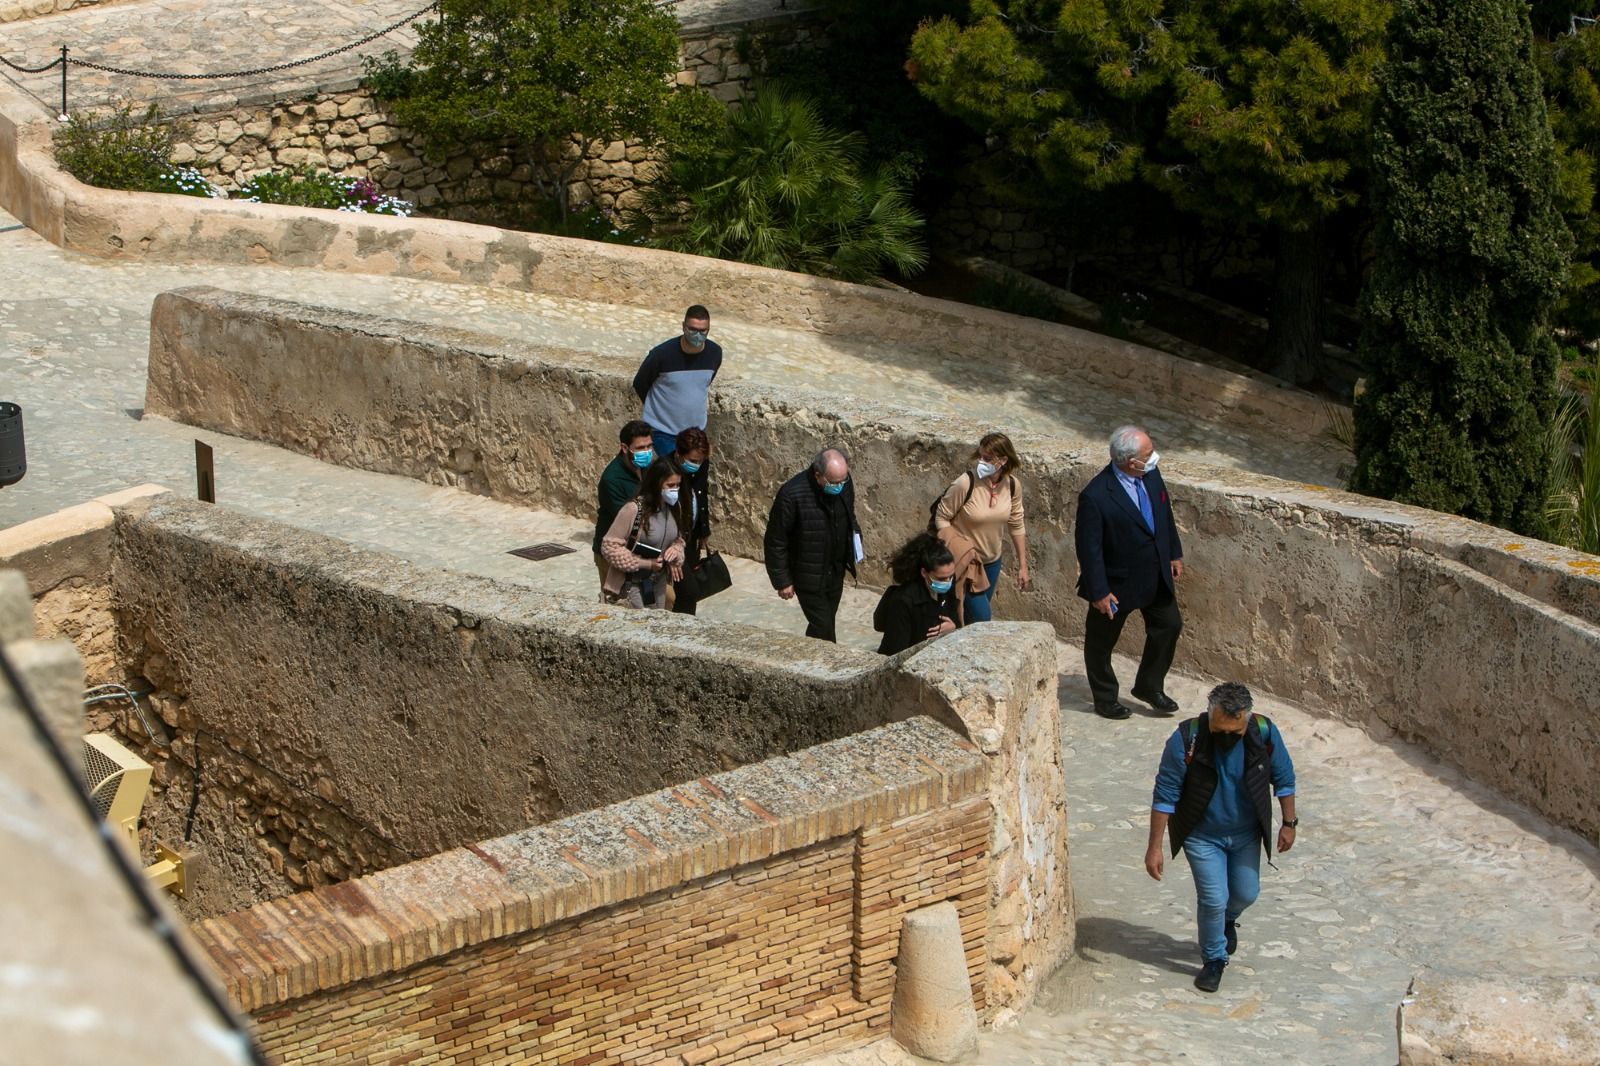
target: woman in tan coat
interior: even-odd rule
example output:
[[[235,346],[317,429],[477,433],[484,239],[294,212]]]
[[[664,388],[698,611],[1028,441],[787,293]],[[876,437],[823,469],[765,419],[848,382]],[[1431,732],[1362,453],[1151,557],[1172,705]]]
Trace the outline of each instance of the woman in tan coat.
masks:
[[[668,459],[658,457],[645,472],[637,498],[622,507],[602,540],[601,551],[609,567],[604,587],[605,602],[636,608],[666,608],[669,582],[683,579],[684,531],[690,528],[687,500],[681,494],[682,475]]]
[[[990,604],[1001,570],[1004,539],[1008,533],[1017,559],[1017,588],[1025,591],[1032,585],[1027,556],[1021,481],[1016,476],[1022,465],[1008,436],[993,431],[982,438],[973,456],[974,468],[954,480],[935,509],[934,526],[942,535],[948,527],[975,546],[987,580],[964,582],[963,624],[990,620],[992,613]]]

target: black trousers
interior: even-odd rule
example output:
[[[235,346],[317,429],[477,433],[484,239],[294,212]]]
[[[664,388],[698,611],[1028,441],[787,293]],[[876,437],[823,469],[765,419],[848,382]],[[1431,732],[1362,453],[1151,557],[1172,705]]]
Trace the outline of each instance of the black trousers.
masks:
[[[1182,624],[1180,612],[1173,594],[1163,585],[1154,602],[1140,609],[1146,629],[1146,638],[1133,690],[1147,694],[1163,693],[1165,679],[1173,660]],[[1111,663],[1111,655],[1130,612],[1119,610],[1114,618],[1109,619],[1090,605],[1085,626],[1084,653],[1086,673],[1096,706],[1108,706],[1118,701],[1119,685]]]
[[[837,609],[842,598],[844,576],[842,572],[830,579],[823,589],[808,589],[796,588],[796,597],[807,620],[806,636],[837,643],[835,625]]]
[[[671,613],[696,614],[697,600],[688,583],[673,583],[674,601]],[[699,543],[693,537],[687,537],[685,545],[684,571],[685,575],[700,559]]]

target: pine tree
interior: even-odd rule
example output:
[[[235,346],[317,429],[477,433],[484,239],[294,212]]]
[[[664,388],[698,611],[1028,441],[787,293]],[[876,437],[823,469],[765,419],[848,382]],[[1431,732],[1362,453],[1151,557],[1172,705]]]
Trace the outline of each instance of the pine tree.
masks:
[[[1067,195],[1138,181],[1167,193],[1179,208],[1202,216],[1265,227],[1275,240],[1278,261],[1269,346],[1278,374],[1296,381],[1313,378],[1321,354],[1322,230],[1328,218],[1359,200],[1359,164],[1365,153],[1364,118],[1392,4],[1387,0],[1229,0],[1200,4],[1175,0],[973,0],[967,26],[946,18],[926,24],[913,40],[912,55],[920,88],[943,109],[964,119]]]
[[[1527,0],[1398,0],[1373,116],[1372,205],[1377,216],[1376,265],[1362,298],[1362,351],[1369,382],[1355,409],[1357,465],[1351,488],[1535,534],[1541,530],[1549,476],[1543,429],[1553,410],[1556,354],[1547,319],[1562,284],[1569,239],[1557,205],[1554,147],[1535,63]]]

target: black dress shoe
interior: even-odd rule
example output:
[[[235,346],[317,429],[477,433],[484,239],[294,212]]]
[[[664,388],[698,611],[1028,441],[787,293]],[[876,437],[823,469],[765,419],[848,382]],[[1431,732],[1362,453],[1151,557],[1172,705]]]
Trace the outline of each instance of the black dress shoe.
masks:
[[[1147,694],[1134,690],[1131,694],[1136,698],[1148,704],[1154,709],[1165,714],[1174,714],[1180,709],[1177,702],[1163,693]]]
[[[1109,704],[1095,704],[1094,711],[1102,717],[1113,720],[1122,720],[1131,717],[1131,710],[1119,702]]]

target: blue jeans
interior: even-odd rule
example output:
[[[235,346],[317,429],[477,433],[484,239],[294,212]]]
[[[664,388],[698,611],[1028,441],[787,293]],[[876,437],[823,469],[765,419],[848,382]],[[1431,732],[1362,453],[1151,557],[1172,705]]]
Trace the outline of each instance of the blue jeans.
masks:
[[[1224,921],[1233,921],[1256,900],[1259,893],[1259,871],[1262,849],[1259,831],[1253,831],[1216,837],[1192,835],[1183,842],[1183,850],[1189,862],[1196,887],[1199,938],[1203,961],[1227,960],[1224,929]]]
[[[996,583],[1001,571],[1002,559],[997,559],[985,565],[985,570],[989,583],[989,588],[982,593],[968,592],[965,598],[964,609],[964,624],[992,620],[991,600],[996,590]]]
[[[653,430],[651,435],[656,458],[666,458],[672,455],[676,450],[676,435]]]

